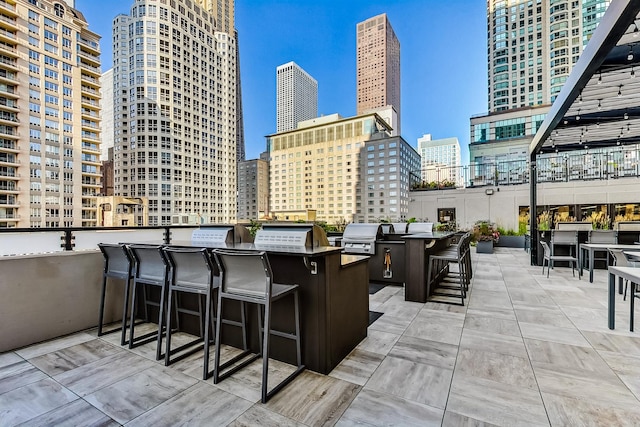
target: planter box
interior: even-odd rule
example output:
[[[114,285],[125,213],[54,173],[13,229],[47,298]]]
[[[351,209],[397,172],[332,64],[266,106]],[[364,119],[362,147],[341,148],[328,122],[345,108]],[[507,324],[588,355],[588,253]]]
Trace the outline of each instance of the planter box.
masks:
[[[499,240],[496,246],[501,247],[520,248],[524,248],[525,242],[525,236],[500,236]]]
[[[479,241],[477,242],[476,251],[477,253],[481,253],[492,254],[493,252],[493,242],[491,241]]]

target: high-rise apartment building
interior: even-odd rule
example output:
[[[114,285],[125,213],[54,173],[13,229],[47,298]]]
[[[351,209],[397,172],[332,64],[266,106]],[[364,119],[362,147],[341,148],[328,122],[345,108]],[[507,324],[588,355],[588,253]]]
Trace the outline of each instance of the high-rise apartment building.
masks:
[[[490,112],[504,111],[509,109],[549,104],[554,101],[611,0],[487,0],[488,25],[488,108]]]
[[[105,161],[109,160],[109,149],[112,149],[114,145],[114,112],[113,107],[114,101],[113,96],[114,92],[113,87],[113,69],[110,69],[103,73],[100,79],[100,89],[101,99],[100,103],[101,107],[100,115],[101,125],[101,160]]]
[[[357,24],[357,69],[356,73],[357,89],[357,114],[359,115],[369,112],[373,109],[390,105],[394,107],[397,114],[400,119],[400,44],[385,13],[366,20]],[[399,126],[396,130],[400,134]]]
[[[487,0],[488,26],[488,114],[471,117],[471,142],[469,146],[470,162],[489,163],[526,159],[529,144],[561,89],[609,4],[611,0]]]
[[[8,0],[0,2],[0,227],[46,227],[81,226],[88,227],[96,225],[96,197],[100,190],[100,61],[99,36],[89,30],[83,15],[72,7],[73,1],[31,0]]]
[[[343,119],[337,114],[302,122],[297,129],[268,136],[268,147],[270,158],[270,212],[273,217],[285,219],[306,210],[316,211],[316,219],[330,223],[377,221],[381,218],[390,219],[403,219],[408,212],[410,171],[419,170],[419,154],[400,137],[390,137],[388,124],[377,114],[373,113]]]
[[[461,157],[460,153],[461,149],[458,139],[455,137],[439,139],[432,139],[431,134],[427,134],[417,140],[417,150],[421,158],[421,174],[422,180],[429,182],[436,181],[434,182],[450,181],[455,183],[460,187],[463,183],[463,178],[461,172]]]
[[[114,192],[116,196],[148,198],[149,225],[165,225],[171,223],[173,217],[196,215],[204,222],[228,223],[236,220],[236,143],[237,139],[236,90],[236,50],[233,32],[233,1],[215,2],[204,0],[178,2],[170,1],[136,0],[129,15],[118,15],[113,22],[114,64],[114,178]],[[143,218],[139,215],[135,222],[141,224]]]
[[[269,166],[268,161],[261,159],[254,159],[252,160],[242,161],[238,162],[238,221],[244,221],[257,220],[268,213],[269,189]]]
[[[318,115],[318,85],[316,80],[294,62],[291,62],[278,66],[276,72],[276,82],[277,88],[276,99],[277,109],[276,113],[277,125],[277,132],[283,132],[296,129],[300,121],[316,118]]]

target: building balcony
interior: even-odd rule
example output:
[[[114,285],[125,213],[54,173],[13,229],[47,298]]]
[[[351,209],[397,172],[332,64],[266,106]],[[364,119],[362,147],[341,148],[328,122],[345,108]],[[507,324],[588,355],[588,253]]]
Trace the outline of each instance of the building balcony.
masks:
[[[100,104],[97,99],[93,99],[83,96],[81,99],[82,106],[85,107],[91,107],[100,108]]]
[[[101,95],[99,91],[93,88],[87,87],[88,86],[83,86],[81,92],[83,100],[85,98],[96,100],[100,100],[101,99]]]
[[[7,138],[13,138],[18,139],[21,135],[17,132],[17,128],[9,126],[4,125],[0,125],[0,137]]]
[[[91,85],[95,87],[100,88],[100,83],[99,79],[96,78],[83,73],[81,77],[82,82]]]
[[[89,51],[95,55],[99,55],[100,53],[99,43],[96,41],[89,40],[82,37],[80,37],[77,41],[82,47],[87,49]]]
[[[0,193],[7,194],[17,194],[20,192],[20,188],[18,186],[16,181],[0,181]]]
[[[0,37],[0,54],[10,57],[14,57],[17,58],[18,56],[18,52],[16,46],[2,41],[2,37]]]
[[[16,34],[14,32],[4,29],[0,27],[0,41],[5,43],[12,44],[16,42],[17,40]]]
[[[81,50],[77,52],[79,57],[81,58],[81,66],[83,69],[92,68],[97,69],[100,65],[100,60],[99,56],[96,56]]]
[[[11,2],[4,0],[0,0],[0,11],[6,14],[7,15],[16,17],[18,16],[16,10],[15,2]]]
[[[15,196],[11,195],[1,195],[0,193],[0,205],[4,208],[18,208],[20,204]]]
[[[98,78],[101,76],[101,72],[99,67],[93,66],[84,62],[80,62],[80,66],[82,70]]]
[[[17,30],[18,28],[17,22],[15,18],[11,18],[7,17],[2,14],[0,14],[0,28],[3,28],[9,30]],[[1,6],[0,10],[2,10]]]
[[[12,154],[4,153],[0,151],[0,163],[4,166],[13,166],[17,167],[21,164],[20,163],[16,155]]]
[[[164,419],[176,424],[249,425],[272,419],[274,424],[309,425],[462,425],[466,423],[502,425],[587,425],[636,424],[639,416],[634,358],[637,351],[637,333],[628,332],[629,302],[616,293],[618,330],[607,329],[607,271],[597,269],[594,283],[587,286],[566,268],[556,266],[548,279],[529,265],[529,255],[521,249],[496,248],[493,255],[472,253],[474,276],[469,291],[469,308],[433,303],[404,302],[403,287],[388,285],[369,296],[369,307],[381,316],[369,323],[367,338],[328,375],[306,371],[281,390],[267,405],[260,404],[261,360],[216,385],[201,378],[202,351],[164,368],[155,359],[155,341],[130,350],[119,345],[119,333],[97,337],[96,326],[104,259],[94,247],[107,236],[115,241],[152,238],[148,229],[136,231],[75,231],[75,250],[64,253],[60,247],[62,232],[3,233],[4,250],[50,253],[0,257],[4,296],[0,322],[6,327],[1,344],[3,371],[29,373],[8,377],[3,392],[3,422],[10,425],[43,422],[56,426],[74,417],[100,424],[155,423]],[[107,321],[117,322],[122,302],[122,283],[114,282],[107,291]],[[285,373],[289,366],[270,359],[270,367]],[[176,347],[192,336],[175,333]],[[153,324],[138,327],[140,333],[152,331]],[[234,348],[224,346],[224,354],[233,354]],[[24,395],[32,396],[25,406]]]
[[[14,71],[18,71],[17,59],[9,57],[4,55],[0,55],[0,67],[6,68],[8,67],[10,68]]]
[[[7,111],[18,112],[19,110],[18,104],[15,100],[6,98],[0,97],[0,111]]]

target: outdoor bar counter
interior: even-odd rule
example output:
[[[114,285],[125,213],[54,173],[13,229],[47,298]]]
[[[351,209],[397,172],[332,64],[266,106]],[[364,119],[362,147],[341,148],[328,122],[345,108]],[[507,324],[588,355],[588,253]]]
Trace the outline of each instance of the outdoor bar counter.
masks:
[[[424,303],[432,292],[427,277],[429,256],[448,247],[454,234],[451,232],[439,232],[435,231],[430,233],[419,233],[402,236],[406,243],[405,270],[405,300]]]
[[[366,337],[369,317],[368,278],[368,256],[350,255],[341,254],[341,248],[328,246],[312,247],[297,247],[248,243],[215,243],[174,241],[166,246],[190,247],[223,248],[242,250],[263,250],[267,252],[274,276],[274,282],[299,285],[302,350],[303,362],[306,368],[326,375]],[[273,303],[272,326],[273,330],[292,331],[294,324],[293,298],[284,298]],[[295,364],[295,346],[292,341],[272,335],[270,349],[270,357],[285,362]],[[222,339],[226,344],[241,347],[241,329],[225,324]],[[249,306],[249,341],[253,350],[258,351],[258,337],[255,310]],[[240,307],[230,300],[225,305],[223,318],[239,320]],[[197,324],[192,332],[197,334]]]

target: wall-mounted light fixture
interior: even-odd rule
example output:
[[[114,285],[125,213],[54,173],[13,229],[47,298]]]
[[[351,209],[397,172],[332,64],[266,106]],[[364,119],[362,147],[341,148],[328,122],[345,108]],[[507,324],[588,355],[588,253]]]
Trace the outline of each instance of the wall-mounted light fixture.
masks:
[[[492,189],[486,189],[485,192],[486,195],[490,195],[489,196],[494,194],[494,190]]]

